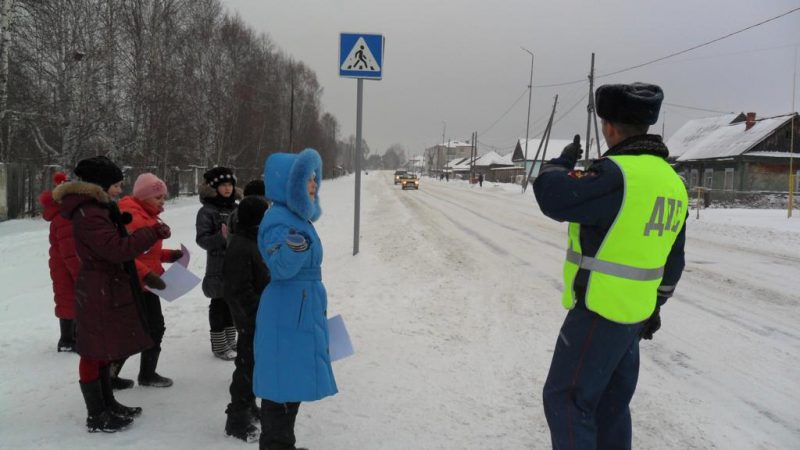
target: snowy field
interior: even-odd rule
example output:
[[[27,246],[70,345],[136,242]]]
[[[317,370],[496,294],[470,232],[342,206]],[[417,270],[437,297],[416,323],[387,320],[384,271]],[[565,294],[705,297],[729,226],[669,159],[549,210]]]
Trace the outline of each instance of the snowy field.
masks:
[[[323,401],[301,405],[297,426],[298,444],[315,449],[548,449],[549,438],[540,395],[564,312],[559,301],[566,226],[542,217],[530,191],[522,197],[518,187],[485,183],[483,189],[460,182],[441,182],[423,177],[419,191],[400,191],[388,172],[372,172],[363,179],[360,255],[352,256],[353,176],[322,184],[323,215],[317,227],[326,249],[323,278],[329,293],[329,315],[343,314],[356,348],[356,355],[333,364],[341,393]],[[693,212],[688,222],[687,267],[674,298],[662,309],[663,326],[652,341],[643,343],[640,384],[633,401],[634,449],[800,449],[800,248],[800,216],[787,220],[785,210],[702,210],[699,222]],[[212,357],[208,338],[207,302],[199,288],[164,308],[167,326],[159,372],[176,380],[171,389],[136,388],[117,393],[120,402],[145,408],[130,430],[114,434],[88,434],[84,427],[86,412],[77,382],[77,355],[54,352],[58,335],[47,264],[47,223],[37,218],[0,223],[0,331],[0,448],[73,449],[237,449],[248,445],[224,436],[225,409],[233,364]],[[166,248],[184,243],[194,254],[189,268],[202,275],[205,257],[194,242],[194,220],[199,203],[196,197],[169,202],[163,218],[174,230]],[[138,357],[133,357],[121,375],[136,378]]]

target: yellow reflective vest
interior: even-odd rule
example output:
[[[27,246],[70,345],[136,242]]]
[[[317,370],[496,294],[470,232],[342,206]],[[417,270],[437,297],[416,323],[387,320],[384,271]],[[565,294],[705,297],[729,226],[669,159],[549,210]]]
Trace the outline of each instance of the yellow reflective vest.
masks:
[[[650,317],[655,308],[658,288],[661,282],[665,264],[668,256],[685,220],[688,197],[684,184],[671,166],[661,157],[650,155],[620,155],[608,157],[621,169],[624,181],[623,200],[618,214],[593,258],[581,254],[580,235],[580,223],[570,223],[567,253],[563,271],[565,287],[562,297],[562,303],[566,309],[571,309],[577,304],[573,283],[580,268],[590,271],[586,289],[585,302],[588,309],[611,321],[626,324],[638,323]]]

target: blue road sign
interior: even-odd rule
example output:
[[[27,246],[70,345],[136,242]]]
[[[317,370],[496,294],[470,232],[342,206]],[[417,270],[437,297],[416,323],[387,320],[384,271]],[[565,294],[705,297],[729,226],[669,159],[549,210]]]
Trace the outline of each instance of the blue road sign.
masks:
[[[370,34],[355,34],[341,33],[340,38],[339,61],[339,72],[341,77],[375,79],[381,79],[382,75],[384,44],[384,39],[382,35]]]

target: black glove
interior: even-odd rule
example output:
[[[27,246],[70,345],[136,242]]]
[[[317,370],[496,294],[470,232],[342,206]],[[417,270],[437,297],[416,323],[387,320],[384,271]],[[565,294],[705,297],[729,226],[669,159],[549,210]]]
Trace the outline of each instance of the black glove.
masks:
[[[153,289],[162,290],[166,288],[166,284],[158,275],[153,272],[149,272],[143,279],[146,286]]]
[[[560,157],[570,161],[574,164],[579,160],[582,155],[583,151],[581,147],[579,135],[575,135],[572,143],[567,145],[562,151]]]
[[[660,307],[657,306],[652,314],[649,319],[645,321],[640,333],[640,338],[647,340],[651,340],[655,332],[660,329],[661,325],[660,312]]]
[[[183,253],[181,249],[170,250],[170,255],[168,259],[168,262],[173,263],[177,261],[183,256]]]
[[[157,238],[162,240],[171,237],[171,232],[170,227],[164,223],[158,223],[151,226],[151,228],[157,237]]]

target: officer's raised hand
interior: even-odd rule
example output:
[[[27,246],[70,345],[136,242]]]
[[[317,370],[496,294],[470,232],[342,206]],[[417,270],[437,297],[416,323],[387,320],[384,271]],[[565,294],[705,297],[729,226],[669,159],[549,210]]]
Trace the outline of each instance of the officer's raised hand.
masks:
[[[580,158],[583,152],[580,142],[580,135],[575,134],[573,142],[567,145],[562,151],[560,157],[564,159],[568,160],[574,165]]]

